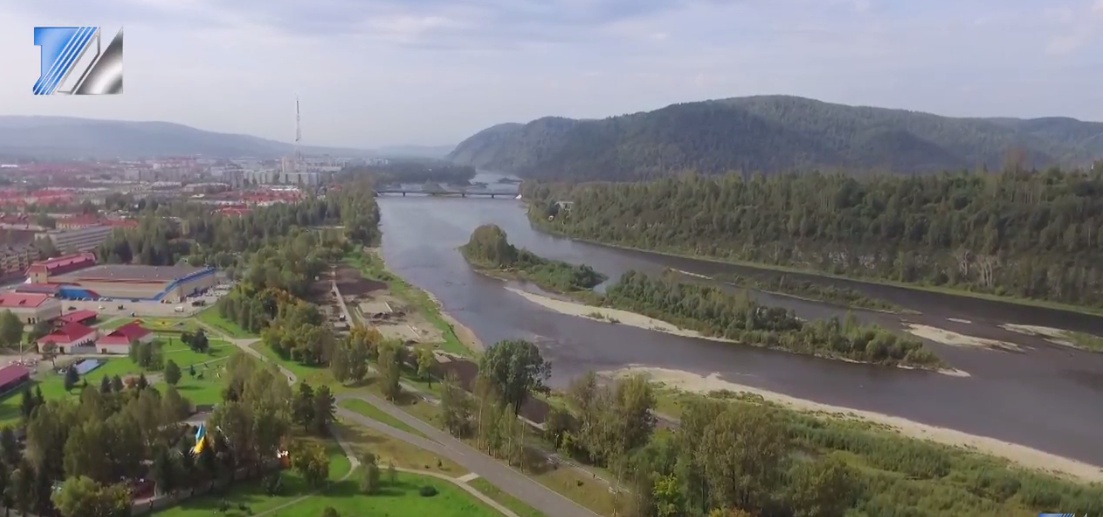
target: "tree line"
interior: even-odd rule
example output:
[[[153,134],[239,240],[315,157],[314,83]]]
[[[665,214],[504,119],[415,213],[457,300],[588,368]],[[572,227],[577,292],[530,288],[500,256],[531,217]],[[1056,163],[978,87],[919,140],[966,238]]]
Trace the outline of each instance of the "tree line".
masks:
[[[573,266],[564,262],[542,258],[529,251],[510,244],[504,231],[496,225],[491,224],[480,226],[474,230],[468,242],[459,249],[464,258],[473,266],[484,269],[511,273],[521,276],[543,288],[561,293],[588,290],[605,281],[607,277],[586,265]]]
[[[843,322],[838,317],[803,322],[792,312],[780,307],[763,306],[745,293],[732,294],[714,286],[684,282],[673,272],[654,278],[636,271],[629,271],[607,289],[599,303],[658,319],[711,336],[724,338],[745,344],[785,350],[803,354],[834,357],[881,364],[894,364],[933,368],[943,366],[940,358],[926,348],[920,340],[907,338],[876,325],[864,325],[851,313]]]
[[[1098,161],[1092,168],[1072,172],[1015,170],[1002,173],[965,172],[914,176],[877,175],[863,178],[837,174],[729,175],[711,178],[691,175],[636,183],[595,183],[571,184],[524,182],[521,192],[532,204],[528,214],[536,227],[567,236],[644,249],[801,268],[820,272],[1097,307],[1102,304],[1102,164]],[[572,201],[572,205],[560,210],[559,201]]]

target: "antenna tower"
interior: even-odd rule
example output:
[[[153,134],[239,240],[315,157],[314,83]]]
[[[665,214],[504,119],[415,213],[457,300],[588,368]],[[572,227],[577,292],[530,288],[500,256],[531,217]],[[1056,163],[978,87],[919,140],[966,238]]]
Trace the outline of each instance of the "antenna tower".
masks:
[[[301,134],[300,116],[299,103],[299,95],[296,99],[296,124],[295,147],[295,155],[299,163],[301,156],[300,148]]]

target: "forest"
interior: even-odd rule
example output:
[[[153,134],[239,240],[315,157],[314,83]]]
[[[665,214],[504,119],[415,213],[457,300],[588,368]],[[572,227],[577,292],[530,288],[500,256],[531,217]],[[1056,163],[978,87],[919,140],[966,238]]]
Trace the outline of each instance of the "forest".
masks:
[[[848,287],[827,285],[798,278],[793,276],[782,274],[769,273],[764,275],[739,274],[731,275],[718,275],[717,278],[737,287],[773,293],[783,294],[816,300],[845,307],[890,312],[901,312],[905,310],[886,300],[870,297],[859,291]]]
[[[519,249],[508,242],[506,233],[499,227],[493,224],[480,226],[474,230],[467,244],[459,248],[461,254],[473,266],[487,272],[517,277],[530,281],[547,290],[560,293],[566,293],[589,290],[606,280],[606,276],[585,265],[574,266],[564,262],[542,258],[525,249]]]
[[[1102,123],[1063,118],[1021,119],[953,118],[903,110],[841,105],[793,96],[754,96],[675,104],[651,111],[590,120],[544,117],[525,124],[499,124],[476,133],[459,144],[447,157],[456,163],[510,173],[529,178],[565,181],[628,181],[674,175],[689,171],[712,175],[733,171],[747,174],[798,171],[873,173],[916,173],[984,169],[998,171],[1016,161],[1037,167],[1085,167],[1102,157]]]
[[[942,367],[942,361],[918,340],[908,338],[875,325],[863,325],[851,314],[843,322],[837,318],[808,321],[804,322],[783,308],[763,306],[745,294],[729,294],[717,287],[683,282],[677,273],[666,274],[657,279],[639,272],[629,271],[607,289],[601,304],[666,321],[682,328],[697,330],[705,335],[724,338],[748,345],[779,349],[802,354],[840,358],[879,364],[894,364],[932,369]]]
[[[851,277],[1039,300],[1100,310],[1102,302],[1102,162],[1087,170],[1064,172],[1058,170],[859,177],[823,174],[789,174],[746,177],[734,174],[713,178],[692,175],[635,183],[592,183],[576,184],[524,182],[521,193],[532,202],[528,215],[536,228],[564,236],[641,249],[792,268]]]

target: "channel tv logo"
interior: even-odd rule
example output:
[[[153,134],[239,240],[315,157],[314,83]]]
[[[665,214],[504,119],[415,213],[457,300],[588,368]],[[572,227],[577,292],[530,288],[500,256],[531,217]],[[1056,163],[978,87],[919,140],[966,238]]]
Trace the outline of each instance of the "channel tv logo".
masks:
[[[34,27],[34,45],[40,46],[40,76],[33,86],[33,94],[38,95],[68,94],[73,95],[105,95],[123,93],[123,28],[103,49],[101,42],[102,32],[100,27],[79,26],[75,27]]]
[[[1077,517],[1077,514],[1071,513],[1040,513],[1037,517]],[[1088,517],[1085,514],[1084,517]]]

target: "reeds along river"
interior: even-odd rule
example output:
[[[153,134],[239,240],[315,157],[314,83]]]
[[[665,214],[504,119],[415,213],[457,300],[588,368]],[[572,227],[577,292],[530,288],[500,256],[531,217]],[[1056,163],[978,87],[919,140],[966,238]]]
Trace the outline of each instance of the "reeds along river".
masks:
[[[382,214],[383,254],[389,267],[410,282],[433,293],[456,319],[473,330],[484,343],[520,338],[535,341],[553,365],[552,385],[559,386],[587,370],[605,371],[635,365],[683,370],[703,375],[718,373],[725,380],[816,402],[893,415],[919,422],[1012,442],[1100,466],[1102,455],[1102,356],[1051,345],[1042,339],[1001,329],[998,325],[1008,322],[1088,331],[1101,326],[1101,318],[954,296],[857,283],[853,287],[923,313],[914,317],[856,311],[860,319],[899,329],[912,322],[970,335],[1018,343],[1025,353],[926,343],[953,366],[971,374],[965,378],[885,367],[845,363],[666,334],[563,315],[542,308],[505,289],[504,282],[473,273],[456,250],[479,224],[497,224],[506,231],[511,242],[548,258],[589,265],[615,279],[630,268],[654,275],[670,268],[706,275],[742,271],[734,266],[618,249],[552,237],[531,229],[520,201],[504,200],[386,196],[378,199]],[[792,309],[806,319],[843,314],[843,309],[801,300],[767,295],[765,301]]]

